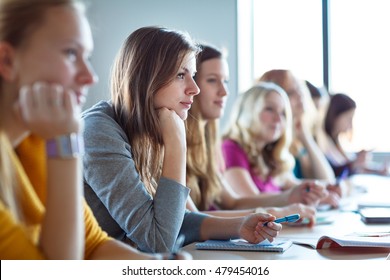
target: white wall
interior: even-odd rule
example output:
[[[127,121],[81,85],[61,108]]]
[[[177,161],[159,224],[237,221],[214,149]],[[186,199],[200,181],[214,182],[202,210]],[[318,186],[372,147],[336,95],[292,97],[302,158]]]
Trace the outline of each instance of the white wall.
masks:
[[[227,116],[232,102],[237,91],[237,0],[89,0],[88,14],[92,25],[95,42],[95,49],[92,59],[92,63],[100,81],[90,91],[85,108],[86,109],[100,100],[104,100],[109,98],[108,86],[110,69],[116,53],[127,36],[139,27],[153,25],[157,25],[179,30],[188,31],[193,38],[211,43],[217,46],[225,46],[229,51],[230,80],[229,87],[231,96],[228,100],[225,116]]]

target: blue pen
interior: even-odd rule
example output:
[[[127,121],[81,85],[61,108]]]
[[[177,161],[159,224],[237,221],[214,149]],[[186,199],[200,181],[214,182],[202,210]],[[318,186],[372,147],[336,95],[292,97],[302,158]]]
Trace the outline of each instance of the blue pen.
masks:
[[[273,221],[275,223],[291,222],[295,222],[299,220],[300,219],[300,215],[298,214],[291,214],[293,215],[284,216],[286,217],[279,218]],[[267,222],[266,221],[263,225],[265,226],[269,223]]]
[[[341,182],[347,178],[349,174],[349,170],[347,166],[346,169],[345,167],[340,175],[336,180],[336,185],[340,185]]]

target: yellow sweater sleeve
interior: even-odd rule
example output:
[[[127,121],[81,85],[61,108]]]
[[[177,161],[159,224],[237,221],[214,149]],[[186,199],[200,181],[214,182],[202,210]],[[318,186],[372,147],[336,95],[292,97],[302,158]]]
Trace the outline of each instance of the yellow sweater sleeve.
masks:
[[[45,145],[43,140],[36,136],[31,135],[22,142],[16,150],[20,160],[25,169],[28,176],[33,186],[41,201],[45,204],[46,194],[46,166]],[[85,258],[89,259],[96,248],[106,241],[110,239],[107,234],[107,233],[102,230],[85,200],[84,201],[84,209],[85,231]]]
[[[30,235],[28,231],[22,224],[18,222],[4,205],[4,204],[0,202],[0,259],[5,260],[28,259],[44,259],[44,255],[42,253],[39,249],[36,243],[32,240]]]
[[[18,183],[18,199],[21,209],[22,217],[18,220],[3,202],[0,202],[0,259],[43,259],[44,257],[43,252],[39,249],[38,240],[41,223],[44,211],[43,206],[31,185],[25,173],[12,148],[9,148],[8,154],[11,158],[15,171],[15,177]]]

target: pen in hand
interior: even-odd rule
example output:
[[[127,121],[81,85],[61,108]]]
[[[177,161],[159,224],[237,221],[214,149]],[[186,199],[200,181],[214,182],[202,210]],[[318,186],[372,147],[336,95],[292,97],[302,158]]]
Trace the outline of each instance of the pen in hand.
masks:
[[[298,214],[291,214],[293,215],[284,216],[286,217],[279,218],[273,221],[275,223],[291,222],[295,222],[299,220],[300,219],[300,215]],[[263,223],[263,225],[265,226],[269,223],[267,222]]]
[[[338,178],[337,177],[335,185],[338,186],[339,186],[341,182],[347,178],[349,174],[349,170],[348,168],[344,168],[342,172]]]

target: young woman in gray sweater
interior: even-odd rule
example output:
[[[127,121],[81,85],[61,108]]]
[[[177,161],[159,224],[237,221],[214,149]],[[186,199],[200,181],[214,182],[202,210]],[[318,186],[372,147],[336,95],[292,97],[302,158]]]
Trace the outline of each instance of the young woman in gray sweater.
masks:
[[[179,233],[185,235],[185,244],[208,239],[225,239],[240,237],[254,244],[268,238],[271,242],[281,229],[281,225],[271,222],[264,226],[263,222],[275,220],[274,216],[261,213],[239,218],[221,218],[187,211],[186,206],[189,190],[186,186],[186,139],[184,122],[195,96],[199,93],[199,89],[193,79],[196,69],[196,56],[198,49],[189,36],[181,32],[158,27],[144,27],[133,32],[124,43],[117,57],[113,68],[111,82],[111,100],[100,102],[82,114],[85,124],[84,138],[85,142],[84,169],[85,196],[101,226],[113,237],[134,245],[141,250],[147,252],[163,252],[172,251]]]

